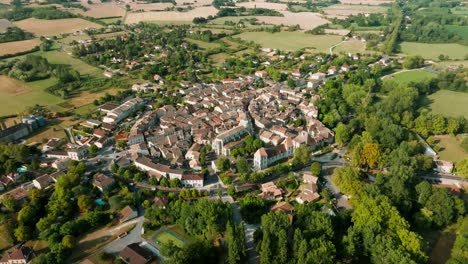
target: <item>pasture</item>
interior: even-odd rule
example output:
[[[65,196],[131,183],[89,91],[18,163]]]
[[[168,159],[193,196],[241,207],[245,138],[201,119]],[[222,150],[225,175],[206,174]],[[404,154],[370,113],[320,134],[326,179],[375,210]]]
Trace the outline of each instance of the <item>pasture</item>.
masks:
[[[344,54],[351,53],[364,53],[366,50],[366,43],[359,40],[354,39],[350,39],[335,47],[333,50],[334,53],[346,53]]]
[[[458,137],[447,135],[442,135],[438,136],[435,136],[436,140],[438,141],[437,145],[441,147],[441,149],[438,153],[440,159],[445,160],[456,162],[465,158],[468,157],[468,153],[463,149],[461,145],[461,141],[463,140],[462,136],[456,136]]]
[[[207,17],[210,15],[216,15],[218,11],[217,9],[211,6],[206,7],[199,7],[194,9],[187,12],[168,11],[156,12],[131,13],[127,14],[125,21],[126,24],[138,23],[144,21],[149,21],[147,22],[156,21],[173,21],[192,22],[193,18],[198,17]]]
[[[408,71],[400,73],[393,75],[391,79],[396,82],[399,83],[403,83],[418,82],[427,79],[435,77],[436,75],[427,71],[421,70],[416,70],[412,71]]]
[[[449,25],[445,26],[450,32],[458,34],[462,39],[467,40],[468,40],[468,26],[462,26],[452,25]]]
[[[259,44],[263,47],[274,48],[284,50],[290,50],[294,51],[303,48],[310,48],[315,49],[316,52],[328,52],[328,49],[333,45],[340,42],[342,37],[338,36],[328,35],[312,35],[299,32],[281,32],[277,33],[259,32],[245,32],[236,36],[247,41],[251,41],[255,42]]]
[[[88,28],[102,28],[102,26],[98,24],[90,22],[86,20],[79,18],[74,18],[51,20],[44,20],[32,18],[27,19],[23,20],[13,23],[18,27],[26,31],[34,33],[37,36],[51,36],[68,33],[73,33],[77,31],[81,31]]]
[[[81,60],[72,57],[72,56],[60,51],[54,50],[55,51],[39,52],[33,54],[46,58],[51,64],[55,64],[70,65],[72,69],[76,70],[82,75],[88,75],[96,77],[100,77],[102,73],[102,70],[93,66],[87,64]]]
[[[56,79],[49,79],[31,82],[26,84],[6,76],[0,76],[0,115],[16,114],[23,111],[27,108],[37,104],[49,106],[58,104],[64,101],[60,98],[55,96],[45,91],[46,88],[56,83]]]
[[[220,45],[219,43],[211,42],[206,42],[204,41],[187,38],[185,40],[191,43],[195,44],[202,49],[211,49],[215,48],[220,47]]]
[[[463,59],[468,53],[468,47],[458,44],[451,43],[447,44],[434,44],[411,42],[402,42],[400,45],[401,52],[407,55],[419,55],[425,58],[425,59],[438,60],[438,56],[442,54],[449,56],[450,59]]]
[[[447,90],[441,90],[437,92],[428,96],[430,103],[429,107],[432,112],[446,116],[454,117],[463,116],[468,119],[468,93],[458,92]]]
[[[31,39],[29,40],[16,41],[12,42],[0,43],[0,56],[11,54],[15,54],[17,53],[29,51],[33,49],[41,44],[41,41],[38,39]]]

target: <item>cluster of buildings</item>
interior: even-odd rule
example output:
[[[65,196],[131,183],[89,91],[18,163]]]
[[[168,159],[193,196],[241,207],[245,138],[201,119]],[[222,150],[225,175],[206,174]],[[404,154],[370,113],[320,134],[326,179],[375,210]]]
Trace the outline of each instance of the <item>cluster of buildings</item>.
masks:
[[[8,143],[17,141],[24,138],[28,136],[42,127],[46,126],[46,119],[42,116],[30,115],[30,116],[23,118],[20,123],[14,125],[6,128],[0,129],[0,143]]]
[[[259,138],[267,144],[267,147],[259,149],[254,155],[254,169],[264,169],[276,162],[293,156],[294,149],[302,145],[306,145],[312,148],[316,148],[332,142],[334,138],[334,133],[320,122],[317,118],[318,110],[312,103],[319,98],[316,96],[312,97],[310,101],[305,100],[301,91],[292,89],[279,85],[263,89],[263,93],[257,97],[249,104],[248,109],[249,113],[258,132]]]

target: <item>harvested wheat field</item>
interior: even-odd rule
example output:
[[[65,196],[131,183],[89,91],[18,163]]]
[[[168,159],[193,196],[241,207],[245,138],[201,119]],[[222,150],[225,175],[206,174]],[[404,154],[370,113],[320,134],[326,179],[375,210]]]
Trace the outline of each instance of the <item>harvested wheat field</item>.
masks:
[[[12,26],[12,24],[9,20],[5,19],[0,19],[0,33],[6,32],[8,28]]]
[[[153,3],[149,4],[143,3],[129,3],[130,7],[133,12],[142,11],[148,12],[149,11],[160,11],[164,10],[173,6],[173,4],[171,3]]]
[[[242,2],[235,5],[237,6],[249,8],[264,8],[274,10],[287,10],[287,5],[285,4],[278,3],[260,2]]]
[[[218,10],[211,6],[209,7],[202,7],[196,8],[187,12],[168,11],[156,12],[134,13],[127,14],[125,22],[127,24],[138,23],[142,21],[177,21],[190,22],[196,17],[207,17],[211,14],[213,16],[217,14]]]
[[[349,34],[350,32],[350,30],[344,29],[325,29],[325,33],[327,34],[336,35],[345,36]]]
[[[117,5],[117,4],[113,2],[105,3],[99,3],[99,2],[91,4],[91,5],[86,2],[88,1],[82,0],[81,4],[89,10],[85,11],[84,11],[80,9],[73,9],[69,10],[70,12],[96,18],[115,17],[119,17],[124,16],[125,12],[125,6],[123,5]]]
[[[197,7],[204,6],[209,6],[212,4],[213,0],[175,0],[177,6],[187,6],[187,4],[191,4],[189,5]]]
[[[342,18],[347,17],[351,15],[363,14],[372,13],[384,13],[386,12],[388,8],[386,7],[371,5],[353,5],[338,4],[323,8],[323,10],[327,16],[332,17]]]
[[[313,29],[321,25],[329,23],[329,21],[323,18],[317,13],[306,12],[294,13],[287,11],[280,11],[284,15],[283,17],[267,16],[257,16],[258,21],[263,22],[270,24],[280,25],[282,24],[287,26],[294,25],[299,25],[302,30],[308,30]]]
[[[90,22],[86,20],[79,18],[60,19],[54,20],[44,20],[32,18],[27,19],[23,20],[13,23],[18,27],[26,31],[34,33],[37,36],[52,36],[67,33],[71,33],[89,28],[102,28],[102,26],[98,24]]]
[[[344,4],[364,5],[380,5],[386,3],[391,3],[395,1],[393,0],[340,0],[341,3]]]
[[[0,56],[6,55],[9,54],[14,54],[22,52],[25,52],[33,49],[41,44],[41,41],[38,39],[33,39],[29,40],[19,41],[12,42],[0,43]]]
[[[32,88],[24,83],[8,77],[6,76],[0,75],[0,93],[3,94],[7,94],[13,96],[22,94],[27,93],[32,91]]]

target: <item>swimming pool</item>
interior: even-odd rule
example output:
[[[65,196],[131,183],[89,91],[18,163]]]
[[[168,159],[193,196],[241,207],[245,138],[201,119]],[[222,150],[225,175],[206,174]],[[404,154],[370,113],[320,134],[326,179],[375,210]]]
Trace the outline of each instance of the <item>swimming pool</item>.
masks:
[[[95,202],[96,204],[102,206],[106,204],[106,202],[104,200],[100,199],[96,199]]]

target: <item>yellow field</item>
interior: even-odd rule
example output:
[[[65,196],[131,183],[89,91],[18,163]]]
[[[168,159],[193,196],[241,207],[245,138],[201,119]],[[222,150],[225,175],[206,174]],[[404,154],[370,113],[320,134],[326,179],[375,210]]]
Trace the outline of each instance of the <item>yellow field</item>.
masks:
[[[157,11],[164,10],[169,7],[171,7],[174,5],[171,3],[153,3],[149,4],[143,3],[129,3],[130,7],[133,12],[138,11]]]
[[[38,39],[32,39],[30,40],[18,41],[12,42],[0,43],[0,56],[22,52],[28,51],[33,49],[41,44],[41,41]]]
[[[101,3],[98,1],[92,1],[95,3],[91,4],[91,5],[87,3],[87,0],[82,0],[81,3],[84,6],[89,10],[85,11],[84,11],[80,9],[75,9],[69,10],[70,12],[92,17],[97,18],[113,17],[124,16],[125,12],[125,7],[123,4],[119,5],[114,2],[105,3]]]
[[[270,24],[281,25],[281,24],[289,26],[292,25],[299,25],[301,29],[306,30],[313,29],[321,25],[326,24],[331,22],[321,17],[321,15],[317,13],[306,12],[294,13],[287,11],[280,11],[284,15],[283,17],[271,16],[260,16],[256,17],[260,22],[264,22]]]
[[[332,5],[323,9],[327,16],[332,17],[346,17],[352,15],[362,14],[373,13],[385,13],[387,9],[387,7],[382,7],[374,5],[353,5],[339,4],[335,4],[337,5]]]
[[[52,36],[67,33],[72,33],[83,30],[89,28],[102,28],[102,26],[98,24],[90,22],[86,20],[78,18],[61,19],[53,20],[44,20],[32,18],[27,19],[23,20],[13,23],[18,27],[26,31],[34,33],[37,36]]]
[[[391,3],[395,1],[393,0],[340,0],[340,2],[344,4],[367,5],[379,5],[385,3]]]
[[[190,22],[196,17],[207,17],[210,15],[216,15],[218,11],[215,7],[210,6],[208,7],[202,7],[196,8],[187,12],[166,11],[160,12],[131,13],[127,14],[125,22],[127,24],[138,23],[142,21],[179,21]]]

